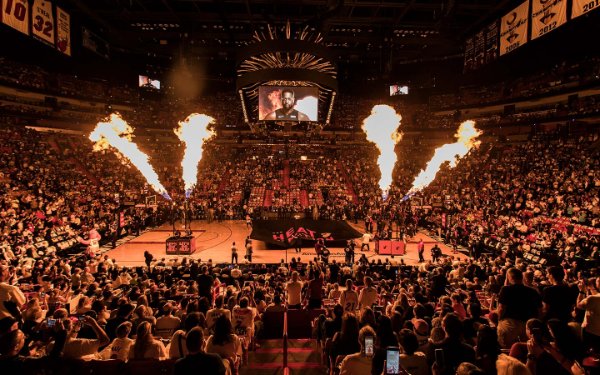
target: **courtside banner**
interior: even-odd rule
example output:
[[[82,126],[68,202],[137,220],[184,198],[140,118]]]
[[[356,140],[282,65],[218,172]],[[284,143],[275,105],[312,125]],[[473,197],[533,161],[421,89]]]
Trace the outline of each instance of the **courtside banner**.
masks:
[[[3,23],[25,34],[29,35],[29,8],[27,0],[1,0],[2,9],[1,16],[2,23]]]
[[[63,10],[59,7],[56,7],[57,28],[56,26],[57,33],[56,48],[61,52],[71,57],[70,19],[70,15]]]
[[[528,22],[529,10],[529,0],[528,0],[501,18],[500,39],[500,55],[506,54],[527,43]]]
[[[52,3],[44,0],[35,0],[32,9],[32,35],[47,43],[48,43],[54,46],[55,42],[54,38],[55,30],[54,18],[52,12]]]
[[[567,19],[567,0],[533,0],[532,7],[532,27],[531,38],[532,40],[538,38],[566,23]]]
[[[600,8],[600,0],[572,0],[572,6],[571,19],[578,17],[591,11]]]
[[[319,238],[323,238],[328,246],[338,246],[343,247],[347,240],[358,238],[363,234],[357,231],[344,221],[333,220],[287,219],[279,220],[254,220],[252,223],[252,230],[250,238],[281,247],[290,247],[294,239],[300,239],[303,245],[314,244]]]

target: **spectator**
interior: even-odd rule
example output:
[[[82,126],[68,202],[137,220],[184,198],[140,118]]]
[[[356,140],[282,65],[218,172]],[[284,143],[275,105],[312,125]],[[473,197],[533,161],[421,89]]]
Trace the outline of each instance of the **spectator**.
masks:
[[[291,275],[291,281],[286,284],[287,302],[288,308],[293,309],[297,309],[301,308],[302,304],[302,288],[303,284],[299,280],[299,275],[297,271],[293,271]]]
[[[499,341],[502,348],[509,348],[514,343],[525,337],[525,324],[528,319],[538,317],[541,307],[541,299],[539,293],[535,290],[522,284],[523,276],[521,271],[515,268],[512,268],[507,271],[507,284],[501,289],[498,300],[498,312],[499,318],[498,331]]]
[[[342,361],[340,365],[340,375],[370,375],[372,366],[373,355],[365,353],[365,338],[370,337],[375,342],[375,333],[371,327],[365,326],[360,331],[358,335],[359,351],[356,353],[347,355]]]
[[[185,357],[178,360],[175,365],[174,372],[175,375],[182,375],[197,372],[200,368],[203,374],[216,375],[222,375],[226,374],[226,368],[218,355],[206,353],[203,349],[204,339],[202,329],[195,327],[189,331],[186,337],[186,346],[188,349],[188,353]]]
[[[591,285],[595,285],[595,292],[593,295],[593,289],[589,286],[583,280],[579,282],[579,294],[577,308],[585,311],[585,317],[582,325],[583,331],[583,339],[587,346],[596,352],[600,352],[600,277],[597,277],[594,284],[592,281]]]
[[[152,327],[151,323],[147,321],[143,321],[137,326],[135,342],[133,346],[130,348],[129,355],[129,359],[139,360],[144,359],[152,359],[161,360],[167,358],[167,354],[165,346],[161,341],[154,338],[152,334]]]

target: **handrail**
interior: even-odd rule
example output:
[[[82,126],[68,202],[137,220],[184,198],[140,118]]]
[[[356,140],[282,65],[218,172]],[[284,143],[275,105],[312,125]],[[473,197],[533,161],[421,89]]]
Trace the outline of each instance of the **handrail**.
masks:
[[[287,308],[284,312],[283,336],[283,367],[284,371],[287,369],[288,365],[288,329],[287,324],[288,326],[287,317]]]

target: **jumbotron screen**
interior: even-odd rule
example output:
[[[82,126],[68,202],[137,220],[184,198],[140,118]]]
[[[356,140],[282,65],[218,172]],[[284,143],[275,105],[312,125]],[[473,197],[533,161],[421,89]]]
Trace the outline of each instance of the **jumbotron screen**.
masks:
[[[143,75],[139,75],[138,78],[139,87],[152,89],[156,90],[160,90],[160,81]]]
[[[259,89],[259,120],[292,121],[318,121],[318,99],[319,93],[318,88],[312,87],[296,87],[274,86],[261,86]]]
[[[396,85],[390,85],[390,96],[404,95],[408,95],[409,91],[409,90],[408,86]]]

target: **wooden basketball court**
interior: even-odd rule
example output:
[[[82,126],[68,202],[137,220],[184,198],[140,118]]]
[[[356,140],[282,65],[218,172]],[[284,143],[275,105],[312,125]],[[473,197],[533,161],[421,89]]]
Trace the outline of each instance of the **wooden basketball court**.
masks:
[[[251,231],[246,225],[245,221],[240,221],[208,222],[204,221],[194,221],[191,225],[196,244],[196,252],[188,257],[205,261],[211,259],[213,263],[229,263],[231,259],[231,247],[234,241],[238,249],[240,263],[244,263],[244,244]],[[147,250],[157,259],[183,258],[183,255],[167,255],[165,251],[165,241],[172,233],[172,227],[167,224],[148,231],[119,245],[115,248],[104,253],[115,259],[117,263],[126,266],[139,266],[144,265],[143,253]],[[465,255],[459,253],[453,254],[450,248],[423,233],[418,233],[407,245],[405,256],[397,256],[392,259],[390,256],[377,255],[374,251],[374,244],[371,242],[371,251],[365,253],[369,259],[382,259],[389,258],[394,263],[403,259],[406,264],[418,264],[417,243],[422,238],[425,243],[425,260],[431,260],[431,249],[437,242],[444,255],[451,255],[457,258],[464,259]],[[287,250],[281,249],[268,249],[264,242],[253,240],[253,263],[277,263],[296,257],[300,256],[304,263],[316,257],[314,247],[304,247],[302,253],[298,254],[291,248]],[[343,248],[331,247],[330,260],[334,259],[339,262],[344,262],[344,255]],[[360,239],[357,239],[356,260],[361,256],[360,247]],[[349,223],[361,232],[365,229],[361,226]]]

